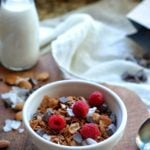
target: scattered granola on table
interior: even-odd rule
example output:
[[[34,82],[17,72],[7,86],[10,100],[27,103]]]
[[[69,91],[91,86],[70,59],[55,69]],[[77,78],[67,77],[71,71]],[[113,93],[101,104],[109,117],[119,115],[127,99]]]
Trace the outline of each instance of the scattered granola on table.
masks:
[[[5,106],[14,110],[15,116],[14,114],[14,119],[10,119],[6,118],[5,123],[3,129],[4,132],[8,132],[14,130],[18,130],[19,133],[25,132],[23,131],[25,130],[20,128],[22,119],[22,110],[24,106],[24,104],[29,95],[33,92],[43,84],[49,79],[49,73],[47,72],[39,72],[34,75],[25,77],[17,75],[12,74],[8,74],[3,77],[2,76],[2,81],[9,86],[10,86],[10,90],[8,92],[2,93],[0,95],[0,99],[4,101]]]
[[[40,105],[37,110],[33,115],[30,121],[30,125],[33,130],[40,136],[49,141],[59,144],[70,146],[81,146],[94,144],[102,141],[110,137],[116,130],[116,125],[117,121],[116,116],[109,108],[105,101],[105,97],[100,91],[92,92],[88,98],[82,96],[76,97],[78,96],[73,96],[61,97],[53,98],[46,95],[44,96]]]

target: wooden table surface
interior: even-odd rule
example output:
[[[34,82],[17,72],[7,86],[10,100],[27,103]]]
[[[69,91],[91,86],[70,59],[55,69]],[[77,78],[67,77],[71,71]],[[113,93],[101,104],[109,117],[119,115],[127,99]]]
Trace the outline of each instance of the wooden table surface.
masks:
[[[135,143],[135,138],[138,128],[147,117],[148,115],[146,108],[137,95],[133,92],[125,88],[120,87],[116,86],[112,86],[105,84],[104,85],[108,87],[118,94],[121,97],[125,104],[127,108],[128,116],[128,120],[126,130],[122,139],[119,143],[114,149],[115,150],[137,150],[137,147]],[[48,82],[51,82],[63,79],[60,72],[51,55],[47,53],[47,55],[41,57],[37,65],[33,68],[27,71],[20,72],[16,72],[10,71],[0,66],[0,93],[6,92],[8,91],[10,87],[3,82],[2,80],[5,76],[9,74],[13,74],[21,76],[29,76],[40,72],[47,71],[50,75],[50,79],[46,82],[43,84],[45,84]],[[14,119],[14,115],[15,113],[12,109],[4,107],[4,103],[0,99],[0,139],[5,139],[10,141],[11,142],[10,146],[7,150],[37,150],[36,146],[32,144],[32,143],[26,132],[22,133],[18,133],[17,131],[12,131],[7,133],[2,130],[4,123],[5,119]]]

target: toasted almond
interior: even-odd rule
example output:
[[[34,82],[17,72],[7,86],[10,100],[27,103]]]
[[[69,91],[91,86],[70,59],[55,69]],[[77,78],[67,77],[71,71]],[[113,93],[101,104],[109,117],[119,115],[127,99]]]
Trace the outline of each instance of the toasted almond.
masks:
[[[22,88],[28,89],[32,89],[32,85],[29,81],[25,80],[20,80],[20,81],[17,85]]]
[[[76,131],[80,129],[80,127],[79,123],[74,123],[69,126],[69,131],[72,135],[73,134],[76,132],[78,132]]]
[[[6,140],[0,140],[0,148],[5,148],[9,147],[10,143],[10,141]]]
[[[49,73],[47,72],[43,72],[41,73],[40,73],[36,75],[36,79],[39,81],[45,81],[49,79]]]
[[[13,109],[18,110],[22,110],[24,105],[24,102],[18,102],[15,106],[15,108]]]
[[[4,80],[5,82],[6,83],[10,85],[16,85],[17,83],[17,82],[21,77],[18,76],[13,74],[8,74],[10,75],[6,75]]]
[[[15,114],[15,118],[16,120],[20,120],[21,122],[22,118],[22,111],[20,111]]]

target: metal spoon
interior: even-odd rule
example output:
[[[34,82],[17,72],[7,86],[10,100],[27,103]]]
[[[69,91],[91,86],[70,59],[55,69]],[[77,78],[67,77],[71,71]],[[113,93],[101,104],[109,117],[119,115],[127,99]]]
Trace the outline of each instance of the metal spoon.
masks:
[[[136,137],[136,143],[140,150],[150,150],[150,116],[141,126],[138,131],[138,133]],[[150,115],[150,109],[148,110],[149,112]]]

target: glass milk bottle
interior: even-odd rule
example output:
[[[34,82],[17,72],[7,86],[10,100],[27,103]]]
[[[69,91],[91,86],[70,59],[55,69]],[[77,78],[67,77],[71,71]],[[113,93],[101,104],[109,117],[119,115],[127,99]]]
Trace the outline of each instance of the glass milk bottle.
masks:
[[[37,12],[33,0],[1,0],[0,13],[0,37],[1,35],[0,41],[1,44],[0,49],[1,47],[0,60],[2,64],[2,65],[11,70],[19,71],[31,68],[32,67],[37,63],[39,56],[39,22]]]

